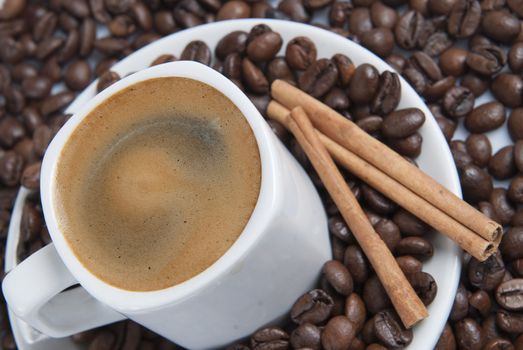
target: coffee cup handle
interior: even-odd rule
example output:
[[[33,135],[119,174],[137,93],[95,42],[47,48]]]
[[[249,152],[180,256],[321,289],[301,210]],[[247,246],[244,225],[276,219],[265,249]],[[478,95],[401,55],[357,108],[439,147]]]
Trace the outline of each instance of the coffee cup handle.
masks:
[[[44,334],[57,338],[64,337],[90,329],[125,319],[126,317],[93,298],[82,286],[65,291],[64,290],[78,283],[61,260],[53,244],[51,243],[30,256],[7,274],[2,285],[4,296],[11,310],[24,321]]]

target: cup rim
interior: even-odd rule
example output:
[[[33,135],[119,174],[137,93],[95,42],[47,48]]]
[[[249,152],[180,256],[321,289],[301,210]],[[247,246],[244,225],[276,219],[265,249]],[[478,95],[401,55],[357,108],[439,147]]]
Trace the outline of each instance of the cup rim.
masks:
[[[177,61],[154,66],[127,76],[100,92],[75,113],[58,132],[50,143],[42,161],[40,186],[43,212],[51,238],[62,261],[82,286],[97,299],[122,312],[132,312],[163,307],[166,305],[186,298],[211,284],[229,271],[247,255],[249,251],[262,236],[259,232],[263,230],[277,210],[278,197],[275,188],[276,172],[280,167],[278,153],[273,141],[274,136],[259,112],[249,99],[235,84],[218,72],[200,63],[189,61]],[[98,278],[86,268],[74,254],[57,224],[54,202],[55,198],[53,189],[56,183],[56,171],[61,151],[73,132],[90,112],[113,95],[132,85],[147,80],[164,77],[178,77],[196,80],[215,88],[227,97],[242,113],[249,124],[256,140],[260,157],[261,169],[261,184],[257,202],[249,220],[238,238],[221,257],[205,270],[183,282],[164,289],[151,291],[129,291],[111,285]]]

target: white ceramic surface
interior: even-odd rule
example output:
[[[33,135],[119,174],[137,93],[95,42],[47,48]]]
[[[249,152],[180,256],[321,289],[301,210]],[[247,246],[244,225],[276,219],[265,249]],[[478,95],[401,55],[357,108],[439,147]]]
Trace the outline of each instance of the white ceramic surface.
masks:
[[[249,30],[253,25],[264,22],[282,35],[285,43],[294,37],[300,35],[308,36],[316,43],[318,50],[318,57],[329,57],[336,53],[343,53],[349,56],[356,64],[371,63],[381,71],[391,68],[373,54],[341,36],[311,26],[285,21],[252,19],[213,23],[177,33],[157,41],[126,58],[112,68],[122,76],[147,67],[159,54],[170,53],[178,56],[188,42],[197,39],[203,40],[213,49],[219,39],[232,30]],[[454,244],[441,235],[435,233],[430,236],[436,250],[434,256],[424,264],[424,270],[432,274],[438,283],[438,295],[429,308],[430,317],[414,328],[415,337],[408,349],[432,349],[437,340],[449,313],[459,278],[460,270],[460,251]],[[428,110],[419,97],[402,78],[402,96],[399,108],[417,107],[423,110],[427,117],[427,121],[420,131],[424,140],[422,153],[418,160],[420,167],[442,184],[458,195],[461,195],[458,177],[449,151],[436,123]],[[95,94],[95,82],[81,94],[69,108],[68,111],[75,111]],[[12,242],[16,237],[17,226],[11,230],[8,242],[8,251],[17,245]],[[46,350],[54,347],[46,345],[45,341],[39,341],[30,349]],[[25,335],[16,330],[17,340],[21,348],[24,349]],[[11,261],[6,262],[6,267],[14,265],[14,252],[10,254]],[[14,211],[12,225],[21,214],[21,211]]]

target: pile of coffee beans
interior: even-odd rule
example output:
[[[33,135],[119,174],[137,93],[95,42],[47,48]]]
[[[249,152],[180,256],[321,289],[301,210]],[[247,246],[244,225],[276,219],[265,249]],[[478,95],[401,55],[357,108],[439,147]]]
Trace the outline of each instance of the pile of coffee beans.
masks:
[[[412,161],[421,153],[422,137],[417,131],[426,117],[417,109],[396,110],[400,95],[399,73],[425,98],[450,146],[458,169],[465,199],[505,227],[506,232],[498,253],[483,264],[465,254],[461,281],[449,320],[436,349],[523,349],[523,199],[523,29],[523,1],[513,0],[282,0],[276,6],[257,0],[53,0],[47,1],[5,0],[0,9],[0,219],[0,264],[3,264],[5,239],[16,192],[20,184],[34,191],[24,206],[18,257],[23,259],[51,241],[43,219],[38,190],[41,159],[50,140],[68,118],[63,111],[79,92],[97,77],[99,92],[121,78],[109,68],[118,60],[149,43],[175,31],[218,20],[249,17],[285,19],[310,23],[317,12],[327,12],[328,24],[316,24],[360,43],[386,60],[397,71],[380,73],[368,63],[356,67],[348,57],[341,54],[323,58],[317,57],[316,46],[308,37],[298,37],[284,44],[280,35],[264,25],[227,34],[213,51],[202,41],[193,41],[179,54],[165,53],[150,63],[154,65],[185,58],[210,65],[241,87],[265,116],[271,81],[282,78],[318,98]],[[373,270],[296,141],[279,124],[269,121],[273,130],[307,170],[320,193],[327,211],[334,259],[325,263],[318,287],[304,294],[292,305],[286,326],[262,328],[241,344],[232,345],[230,349],[399,349],[411,343],[413,333],[403,328]],[[421,299],[428,305],[435,297],[437,287],[431,275],[422,271],[422,262],[433,254],[432,244],[423,236],[430,228],[371,188],[344,171],[345,178],[366,211],[370,221],[391,250]],[[128,320],[71,337],[91,349],[171,349],[177,346]],[[506,126],[514,143],[494,152],[486,132]],[[3,301],[0,305],[1,344],[3,349],[16,349]],[[464,141],[452,139],[458,123],[462,123],[470,133]],[[477,106],[476,99],[489,90],[496,100]],[[494,180],[508,180],[508,188],[494,187]],[[285,55],[276,56],[281,47]]]

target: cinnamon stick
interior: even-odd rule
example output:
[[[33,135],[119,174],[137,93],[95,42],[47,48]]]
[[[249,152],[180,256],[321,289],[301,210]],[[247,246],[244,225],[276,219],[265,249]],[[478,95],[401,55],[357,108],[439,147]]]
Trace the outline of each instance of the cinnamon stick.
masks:
[[[428,312],[408,281],[388,248],[380,237],[374,230],[368,219],[327,151],[319,139],[304,110],[300,107],[295,107],[287,118],[287,124],[294,135],[304,150],[342,215],[376,272],[384,288],[389,296],[405,327],[409,328],[428,316]]]
[[[320,131],[339,144],[373,165],[442,211],[490,242],[499,242],[502,234],[502,229],[500,225],[493,221],[449,191],[443,186],[382,143],[370,136],[356,125],[326,105],[295,87],[281,80],[276,80],[272,83],[271,90],[273,98],[289,109],[298,106],[302,106],[309,116],[313,125]]]
[[[480,261],[486,260],[497,248],[499,242],[489,242],[472,231],[401,184],[355,154],[339,145],[319,131],[315,129],[321,141],[334,159],[353,174],[377,190],[390,199],[457,243],[463,249]],[[287,116],[291,112],[276,101],[271,101],[268,106],[267,113],[270,118],[279,122],[289,129]]]

